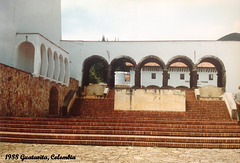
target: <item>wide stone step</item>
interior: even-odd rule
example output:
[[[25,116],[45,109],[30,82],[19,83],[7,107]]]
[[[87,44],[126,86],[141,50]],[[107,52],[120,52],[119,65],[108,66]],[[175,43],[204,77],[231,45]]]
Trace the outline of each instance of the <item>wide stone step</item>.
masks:
[[[137,131],[153,131],[172,132],[194,132],[213,133],[240,133],[240,129],[218,129],[198,128],[185,128],[179,127],[181,128],[165,127],[143,127],[123,126],[87,126],[67,125],[42,125],[24,124],[0,124],[0,129],[1,127],[10,128],[28,128],[32,129],[36,128],[41,129],[51,129],[49,130],[56,129],[63,129],[82,130],[118,130]]]
[[[215,132],[209,133],[211,132],[198,132],[170,131],[151,131],[131,130],[110,130],[112,129],[104,130],[100,130],[80,129],[49,129],[29,128],[14,128],[4,127],[0,127],[0,131],[11,132],[17,132],[36,133],[55,133],[74,134],[106,134],[115,135],[113,134],[120,135],[138,135],[167,136],[180,136],[199,137],[240,137],[240,133],[238,132],[230,132],[226,133],[218,132],[220,133]]]
[[[90,122],[105,122],[124,123],[144,123],[163,124],[177,124],[202,125],[234,125],[236,126],[237,125],[236,121],[203,121],[195,120],[197,121],[178,120],[162,120],[158,118],[137,118],[133,119],[125,118],[90,118],[92,117],[84,118],[81,117],[77,118],[48,118],[22,117],[0,117],[0,120],[8,120],[25,121],[26,124],[28,120],[29,121],[43,121],[47,123],[50,122],[54,121],[55,122]]]
[[[114,146],[143,146],[148,147],[146,146],[163,147],[169,147],[188,148],[232,148],[237,149],[235,148],[240,148],[240,144],[232,143],[189,143],[169,142],[152,142],[132,141],[122,141],[102,140],[79,140],[59,139],[41,139],[21,138],[14,138],[4,137],[0,137],[0,141],[5,142],[11,142],[26,143],[30,143],[49,144],[58,144],[77,145],[95,145]]]
[[[107,145],[142,146],[170,147],[199,148],[240,148],[240,125],[234,121],[227,121],[223,122],[215,121],[195,121],[173,120],[166,120],[155,118],[139,118],[135,119],[127,118],[92,118],[88,117],[82,118],[37,118],[15,117],[0,117],[0,141],[7,142],[36,143],[59,144],[70,144],[93,145]]]
[[[62,125],[67,126],[65,125],[76,126],[122,126],[141,127],[155,127],[174,128],[199,128],[204,129],[202,128],[211,129],[240,129],[240,125],[238,125],[235,123],[231,125],[230,124],[226,125],[219,124],[217,125],[212,124],[214,125],[207,124],[209,125],[197,124],[181,124],[174,123],[174,121],[171,123],[165,123],[161,122],[157,123],[130,123],[124,122],[126,123],[110,122],[100,122],[102,121],[96,122],[69,122],[49,121],[32,121],[12,120],[0,120],[0,124],[2,124],[2,127],[7,125],[8,124],[15,125],[13,124],[32,125],[58,125],[58,126]]]
[[[7,132],[0,132],[0,137],[6,137],[21,138],[42,139],[57,139],[78,140],[100,140],[129,141],[136,141],[157,142],[172,142],[193,143],[240,143],[240,138],[232,138],[222,137],[224,138],[214,137],[209,138],[201,137],[183,137],[163,136],[153,136],[125,135],[103,135],[83,134],[58,134],[40,133],[35,133]]]

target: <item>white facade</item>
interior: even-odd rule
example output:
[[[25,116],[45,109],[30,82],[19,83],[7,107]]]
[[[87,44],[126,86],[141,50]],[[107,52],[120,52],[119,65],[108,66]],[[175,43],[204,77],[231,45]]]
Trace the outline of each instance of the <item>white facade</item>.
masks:
[[[79,64],[72,64],[71,71],[72,77],[77,78],[81,84],[82,69],[83,63],[85,59],[93,55],[98,55],[104,58],[110,64],[113,59],[118,58],[122,56],[128,56],[134,59],[138,63],[145,57],[151,55],[157,56],[163,60],[165,64],[174,57],[180,55],[186,56],[192,60],[195,65],[200,61],[202,57],[209,56],[214,56],[220,59],[223,63],[225,67],[226,73],[226,91],[235,92],[240,84],[240,76],[236,75],[236,71],[240,70],[240,66],[239,62],[240,58],[240,42],[236,41],[149,41],[145,42],[141,41],[105,42],[88,42],[81,41],[72,43],[76,45],[78,44],[80,48],[72,49],[73,53],[71,53],[71,60]],[[62,46],[68,51],[71,43],[68,41],[66,42],[62,42]],[[194,58],[194,51],[196,55]]]
[[[1,51],[0,58],[0,62],[20,69],[27,72],[31,73],[36,77],[40,76],[55,82],[68,85],[69,81],[70,73],[69,54],[59,46],[61,38],[61,3],[57,0],[50,0],[52,1],[44,0],[39,1],[37,0],[13,0],[9,1],[3,0],[0,3],[1,14],[0,19],[1,24],[0,33],[1,37],[0,42],[0,47]]]
[[[145,87],[150,86],[157,86],[162,87],[162,83],[163,79],[162,74],[162,69],[159,67],[143,67],[141,70],[141,85]]]
[[[169,76],[168,82],[168,86],[175,88],[178,87],[190,87],[190,72],[188,68],[184,67],[171,67],[168,72]],[[162,87],[163,77],[163,72],[161,68],[159,67],[143,67],[141,70],[141,86],[146,87],[151,86],[155,86]],[[217,72],[215,68],[206,68],[200,67],[202,68],[198,68],[198,78],[197,85],[198,87],[202,87],[208,85],[217,86]],[[130,87],[134,86],[135,81],[134,83],[135,72],[132,68],[129,72],[115,72],[115,85],[129,85]],[[125,81],[125,74],[130,74],[130,83]]]
[[[226,73],[226,92],[235,92],[240,84],[240,75],[237,74],[240,69],[240,41],[116,41],[109,42],[93,41],[61,41],[61,1],[57,0],[13,0],[9,1],[5,0],[0,0],[0,9],[1,13],[0,18],[1,25],[0,30],[0,62],[13,67],[20,68],[26,71],[30,71],[36,76],[40,75],[64,84],[68,80],[69,76],[78,80],[81,87],[83,72],[83,64],[86,59],[94,55],[99,56],[106,60],[109,65],[114,59],[126,56],[132,58],[138,65],[146,56],[155,56],[161,59],[166,64],[175,57],[180,55],[188,58],[196,65],[200,62],[203,57],[209,56],[217,58],[223,62]],[[34,60],[33,64],[28,65],[34,68],[22,67],[28,61],[18,59],[18,48],[21,43],[27,40],[34,46],[34,57],[29,58],[30,61]],[[33,49],[31,47],[23,57],[27,58],[28,54],[32,53]],[[130,78],[130,84],[134,83],[133,78]],[[171,80],[168,84],[171,85]],[[147,85],[149,83],[142,83]],[[21,50],[21,55],[23,50]]]
[[[115,85],[129,85],[130,87],[130,81],[129,81],[125,78],[128,78],[125,76],[129,76],[130,78],[130,73],[128,72],[119,71],[115,71]]]

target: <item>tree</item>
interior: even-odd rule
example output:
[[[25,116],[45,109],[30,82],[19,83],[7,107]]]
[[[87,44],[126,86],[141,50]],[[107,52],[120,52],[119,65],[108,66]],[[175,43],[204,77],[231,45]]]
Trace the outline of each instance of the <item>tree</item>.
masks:
[[[91,66],[89,76],[89,82],[94,84],[105,83],[107,82],[107,69],[106,65],[102,62],[99,62],[95,63],[95,64]]]

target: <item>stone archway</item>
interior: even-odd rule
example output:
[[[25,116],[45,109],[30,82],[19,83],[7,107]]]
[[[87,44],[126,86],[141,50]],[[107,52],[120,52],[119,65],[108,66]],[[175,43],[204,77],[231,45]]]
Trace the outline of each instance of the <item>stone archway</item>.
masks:
[[[180,62],[184,64],[189,68],[190,74],[190,78],[189,87],[192,88],[196,88],[197,86],[197,71],[196,67],[192,61],[191,59],[186,56],[181,55],[175,56],[174,57],[170,59],[166,65],[167,72],[171,64],[178,62]]]
[[[149,56],[144,57],[138,64],[135,71],[135,86],[136,88],[140,88],[141,86],[141,69],[146,63],[153,62],[159,64],[163,71],[165,67],[165,66],[164,62],[158,57],[153,55],[149,55]],[[163,82],[162,80],[163,84],[162,84],[164,87],[164,78],[163,76]]]
[[[136,64],[135,60],[128,56],[121,56],[121,57],[113,59],[110,65],[109,71],[108,74],[108,87],[110,88],[114,88],[115,82],[115,76],[114,78],[115,73],[114,73],[116,69],[116,67],[123,63],[125,64],[127,62],[131,63],[135,68]]]
[[[89,57],[86,59],[85,60],[83,63],[83,67],[82,72],[83,70],[82,83],[82,89],[84,86],[88,86],[89,84],[89,74],[91,73],[89,73],[91,66],[92,66],[96,63],[101,62],[103,62],[108,72],[109,66],[109,65],[105,58],[102,57],[97,55],[92,55],[94,56]],[[107,79],[106,80],[107,82]]]
[[[217,85],[218,87],[222,87],[222,88],[225,93],[226,81],[226,72],[225,67],[223,63],[218,57],[210,55],[206,55],[208,56],[205,56],[199,59],[198,63],[196,64],[198,65],[203,62],[208,62],[212,64],[216,67],[217,73]]]
[[[58,90],[57,88],[53,86],[50,91],[49,100],[49,114],[52,115],[58,115],[58,97],[59,95]]]

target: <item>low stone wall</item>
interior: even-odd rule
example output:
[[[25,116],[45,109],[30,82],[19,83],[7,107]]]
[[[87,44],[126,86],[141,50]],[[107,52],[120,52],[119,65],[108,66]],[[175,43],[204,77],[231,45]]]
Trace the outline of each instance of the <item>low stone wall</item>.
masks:
[[[199,96],[197,96],[197,99],[200,100],[222,100],[223,91],[221,87],[214,86],[208,85],[206,86],[202,86],[204,87],[199,88]]]
[[[63,104],[64,99],[70,90],[78,90],[78,81],[74,79],[70,79],[69,86],[59,84],[50,81],[41,77],[34,77],[30,74],[14,68],[1,64],[0,65],[0,116],[14,116],[37,117],[47,117],[49,114],[49,105],[50,91],[52,87],[56,87],[58,94],[58,104],[56,104],[58,107],[58,115],[60,115],[60,108]]]
[[[186,111],[186,98],[185,91],[183,90],[161,89],[115,89],[115,93],[114,110],[138,110],[159,111]]]

